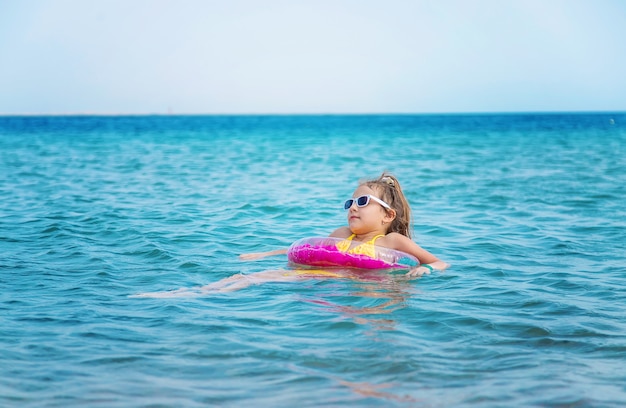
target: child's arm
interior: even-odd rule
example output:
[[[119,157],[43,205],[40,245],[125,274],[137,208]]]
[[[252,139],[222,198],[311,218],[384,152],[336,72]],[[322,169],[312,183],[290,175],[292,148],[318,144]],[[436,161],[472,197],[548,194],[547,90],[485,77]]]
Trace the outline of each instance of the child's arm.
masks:
[[[410,276],[420,276],[423,274],[428,274],[433,270],[437,270],[442,271],[449,267],[449,264],[440,260],[434,255],[417,244],[406,236],[396,233],[391,233],[379,240],[385,240],[385,246],[413,255],[420,261],[420,266],[413,269],[407,274]]]
[[[287,249],[280,249],[276,250],[264,252],[256,253],[241,254],[239,257],[241,261],[242,260],[248,261],[261,259],[269,256],[286,254],[287,253]]]

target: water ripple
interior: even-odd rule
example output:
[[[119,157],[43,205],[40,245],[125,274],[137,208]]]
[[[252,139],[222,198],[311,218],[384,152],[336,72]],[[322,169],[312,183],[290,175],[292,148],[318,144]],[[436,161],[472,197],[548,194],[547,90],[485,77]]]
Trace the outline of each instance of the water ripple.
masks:
[[[353,405],[358,406],[623,406],[626,402],[624,363],[626,331],[621,304],[625,297],[626,173],[624,114],[530,115],[153,117],[0,118],[0,368],[0,405],[16,406],[182,406],[291,406]],[[362,177],[377,176],[384,168],[397,173],[413,209],[416,241],[454,265],[450,270],[413,281],[398,275],[256,283],[243,290],[227,293],[203,292],[199,288],[228,277],[286,268],[285,256],[245,264],[236,255],[284,247],[302,236],[325,235],[344,223],[341,204]],[[136,293],[180,290],[183,296],[154,299],[128,297]]]

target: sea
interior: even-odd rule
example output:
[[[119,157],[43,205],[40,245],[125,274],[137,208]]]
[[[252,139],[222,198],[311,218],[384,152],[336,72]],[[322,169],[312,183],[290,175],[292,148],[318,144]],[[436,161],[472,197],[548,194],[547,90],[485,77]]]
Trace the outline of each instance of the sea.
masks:
[[[432,115],[0,116],[0,407],[243,407],[626,407],[626,112],[452,114]],[[287,281],[260,279],[266,271],[291,270],[285,255],[243,261],[238,255],[285,248],[300,238],[326,235],[347,223],[343,204],[362,180],[378,177],[385,170],[397,176],[412,208],[414,241],[451,265],[447,270],[416,278],[389,272],[339,277],[328,274]],[[200,290],[225,279],[244,279],[247,285],[228,291]]]

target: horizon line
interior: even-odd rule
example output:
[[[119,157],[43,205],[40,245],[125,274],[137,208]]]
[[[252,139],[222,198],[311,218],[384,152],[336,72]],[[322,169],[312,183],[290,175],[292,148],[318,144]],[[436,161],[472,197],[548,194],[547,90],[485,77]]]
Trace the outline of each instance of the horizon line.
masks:
[[[531,114],[596,114],[607,113],[626,114],[626,110],[552,110],[522,111],[451,111],[413,112],[304,112],[281,113],[261,112],[256,113],[252,112],[246,113],[240,112],[208,113],[162,112],[129,112],[125,113],[97,112],[71,112],[49,113],[0,113],[0,117],[96,117],[151,116],[408,116],[431,115],[508,115]]]

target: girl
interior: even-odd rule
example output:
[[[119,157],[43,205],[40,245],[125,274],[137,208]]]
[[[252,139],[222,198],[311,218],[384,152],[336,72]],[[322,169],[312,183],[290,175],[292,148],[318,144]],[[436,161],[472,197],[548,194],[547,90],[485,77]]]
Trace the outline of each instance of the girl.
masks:
[[[389,174],[383,173],[379,178],[361,183],[354,192],[353,197],[345,202],[344,207],[347,212],[348,225],[337,229],[329,236],[344,239],[336,245],[339,249],[350,253],[373,254],[375,245],[405,252],[414,256],[422,263],[406,274],[412,277],[428,274],[436,269],[441,271],[450,266],[412,241],[410,232],[411,218],[410,208],[397,179]],[[250,285],[268,282],[288,282],[308,277],[329,278],[349,278],[353,276],[343,271],[319,270],[270,270],[247,275],[237,274],[194,290],[185,288],[168,292],[160,292],[139,294],[133,297],[172,297],[193,296],[211,292],[228,292],[244,288]],[[253,260],[272,255],[286,254],[287,248],[268,252],[244,254],[239,257],[243,260]]]
[[[436,269],[441,271],[450,266],[412,241],[410,228],[411,224],[411,210],[398,181],[393,175],[384,172],[379,178],[361,183],[354,192],[353,197],[345,202],[344,207],[347,212],[348,225],[337,229],[329,236],[344,239],[338,246],[340,250],[356,253],[364,253],[373,252],[373,245],[398,250],[413,255],[420,261],[421,265],[409,271],[407,276],[420,276],[425,273],[427,274]],[[244,260],[252,260],[271,255],[285,254],[288,250],[283,249],[266,252],[246,254],[239,256]]]

